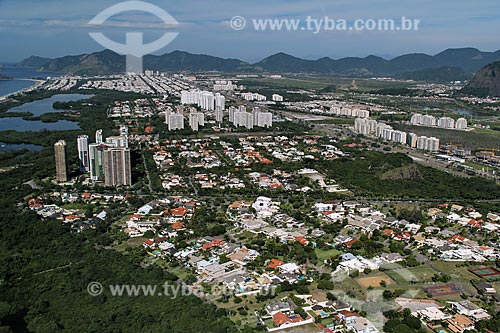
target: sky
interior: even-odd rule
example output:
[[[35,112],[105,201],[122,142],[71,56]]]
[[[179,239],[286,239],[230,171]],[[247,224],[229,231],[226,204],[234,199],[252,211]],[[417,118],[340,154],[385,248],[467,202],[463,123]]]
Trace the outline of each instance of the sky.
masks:
[[[101,32],[112,40],[123,43],[127,32],[143,32],[145,42],[151,42],[160,37],[166,32],[178,32],[178,36],[168,45],[153,53],[158,54],[179,50],[255,62],[280,51],[303,58],[315,59],[327,56],[335,59],[343,57],[377,55],[387,58],[409,53],[419,53],[436,54],[448,48],[474,47],[484,51],[495,51],[500,49],[500,0],[412,0],[230,0],[205,1],[197,0],[152,0],[148,1],[170,14],[179,24],[166,26],[160,19],[149,13],[133,11],[115,15],[101,26],[88,25],[89,21],[106,8],[122,2],[114,0],[0,0],[0,62],[16,62],[33,55],[53,58],[68,55],[74,55],[103,50],[102,46],[89,36],[89,32]],[[356,19],[393,19],[398,25],[402,17],[421,20],[418,31],[333,31],[322,29],[316,33],[308,30],[288,31],[257,31],[252,24],[254,19],[300,19],[302,27],[307,17],[318,20],[327,18],[339,21],[344,20],[351,26]],[[246,26],[241,30],[232,30],[230,22],[234,16],[242,16],[246,21]]]

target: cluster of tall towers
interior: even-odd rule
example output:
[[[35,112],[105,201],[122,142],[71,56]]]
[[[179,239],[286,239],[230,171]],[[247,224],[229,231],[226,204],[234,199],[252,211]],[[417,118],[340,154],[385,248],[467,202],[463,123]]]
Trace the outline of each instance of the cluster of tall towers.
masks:
[[[95,143],[89,143],[89,136],[85,135],[80,135],[77,139],[77,148],[80,171],[86,173],[90,173],[91,180],[95,182],[104,182],[105,186],[111,186],[111,187],[132,185],[131,168],[131,157],[128,142],[128,128],[125,126],[120,126],[120,136],[113,136],[107,137],[104,141],[102,130],[97,130],[95,134]],[[66,142],[61,140],[54,145],[56,168],[56,181],[65,183],[68,179],[68,174],[66,154]]]

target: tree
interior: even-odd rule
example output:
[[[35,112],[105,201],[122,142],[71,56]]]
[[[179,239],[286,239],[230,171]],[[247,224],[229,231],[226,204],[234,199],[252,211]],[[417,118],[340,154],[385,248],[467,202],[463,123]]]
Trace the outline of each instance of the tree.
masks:
[[[307,315],[308,316],[304,309],[302,307],[298,307],[293,311],[297,314],[301,316],[304,320],[307,319]]]
[[[334,283],[332,281],[328,280],[320,280],[318,283],[318,289],[325,290],[330,290],[334,289]]]
[[[143,236],[144,237],[148,239],[153,239],[155,237],[155,233],[151,230],[149,230],[145,232]]]
[[[386,300],[390,300],[394,298],[395,297],[393,293],[392,292],[388,290],[384,290],[383,294],[383,298]]]

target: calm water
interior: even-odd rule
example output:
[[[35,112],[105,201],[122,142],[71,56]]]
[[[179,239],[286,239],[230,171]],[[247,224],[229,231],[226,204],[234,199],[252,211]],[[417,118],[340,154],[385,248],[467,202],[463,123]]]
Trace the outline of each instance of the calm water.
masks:
[[[31,151],[39,151],[43,149],[43,147],[38,145],[28,144],[6,144],[2,142],[0,142],[0,152],[14,151],[16,150],[27,149]]]
[[[451,112],[461,115],[474,115],[475,113],[473,111],[465,110],[452,110]]]
[[[1,74],[7,77],[12,78],[12,80],[0,80],[0,97],[14,93],[30,87],[36,84],[36,81],[26,80],[16,80],[19,79],[27,79],[40,78],[44,79],[50,77],[60,76],[60,74],[52,72],[37,72],[36,69],[30,68],[18,68],[10,66],[6,66],[5,68],[0,69],[0,74]]]
[[[23,90],[32,86],[36,84],[36,81],[26,80],[0,80],[0,97],[4,96]]]
[[[91,98],[94,95],[74,94],[62,94],[60,95],[55,95],[49,98],[28,103],[22,105],[17,107],[12,108],[7,112],[30,112],[35,116],[39,116],[46,113],[66,112],[71,110],[58,110],[53,108],[53,104],[56,102],[62,102],[77,101]]]
[[[33,121],[25,120],[21,117],[5,117],[0,119],[0,131],[10,130],[21,131],[61,130],[76,130],[80,128],[77,123],[65,120],[61,120],[54,123],[45,123],[41,121]],[[60,95],[55,95],[49,98],[29,103],[11,109],[7,112],[29,112],[36,116],[47,113],[63,112],[68,110],[57,110],[53,108],[53,103],[58,101],[63,102],[74,101],[91,98],[94,95],[72,94],[62,94]]]
[[[41,121],[27,121],[20,117],[5,117],[0,119],[0,131],[14,130],[17,131],[30,131],[53,130],[76,130],[81,128],[74,122],[65,120],[61,120],[54,123],[45,123]]]

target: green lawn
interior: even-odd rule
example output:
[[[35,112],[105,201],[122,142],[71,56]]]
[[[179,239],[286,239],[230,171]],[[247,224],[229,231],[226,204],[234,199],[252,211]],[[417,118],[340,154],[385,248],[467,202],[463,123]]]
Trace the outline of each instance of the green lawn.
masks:
[[[142,237],[135,237],[127,240],[118,245],[114,246],[114,249],[119,252],[123,252],[129,247],[135,248],[141,246],[142,246],[143,242],[146,239]]]
[[[412,284],[412,283],[419,284],[430,281],[435,274],[438,274],[434,270],[430,268],[425,266],[420,266],[422,267],[418,267],[406,269],[406,268],[395,270],[385,271],[386,274],[400,285],[405,286]]]
[[[260,78],[256,83],[263,85],[268,85],[273,87],[294,89],[323,89],[329,84],[320,80],[309,78],[292,78],[270,79]],[[248,81],[252,81],[250,78]]]
[[[76,210],[85,211],[89,206],[92,207],[91,205],[82,203],[69,203],[61,206],[61,208],[63,208],[69,210]]]
[[[181,267],[176,267],[173,269],[169,270],[169,272],[175,275],[180,279],[183,280],[191,273],[185,269]]]
[[[452,279],[456,281],[467,282],[474,279],[478,279],[476,276],[468,271],[469,267],[457,267],[463,263],[459,262],[455,262],[437,261],[429,263],[433,267],[438,271],[452,276]]]
[[[329,259],[340,254],[341,254],[341,252],[335,249],[327,250],[327,251],[316,248],[315,251],[317,257],[319,261],[323,262],[324,260]]]
[[[484,169],[484,171],[487,167],[482,165],[467,161],[467,162],[463,163],[467,166],[471,167],[476,170],[481,171]]]

